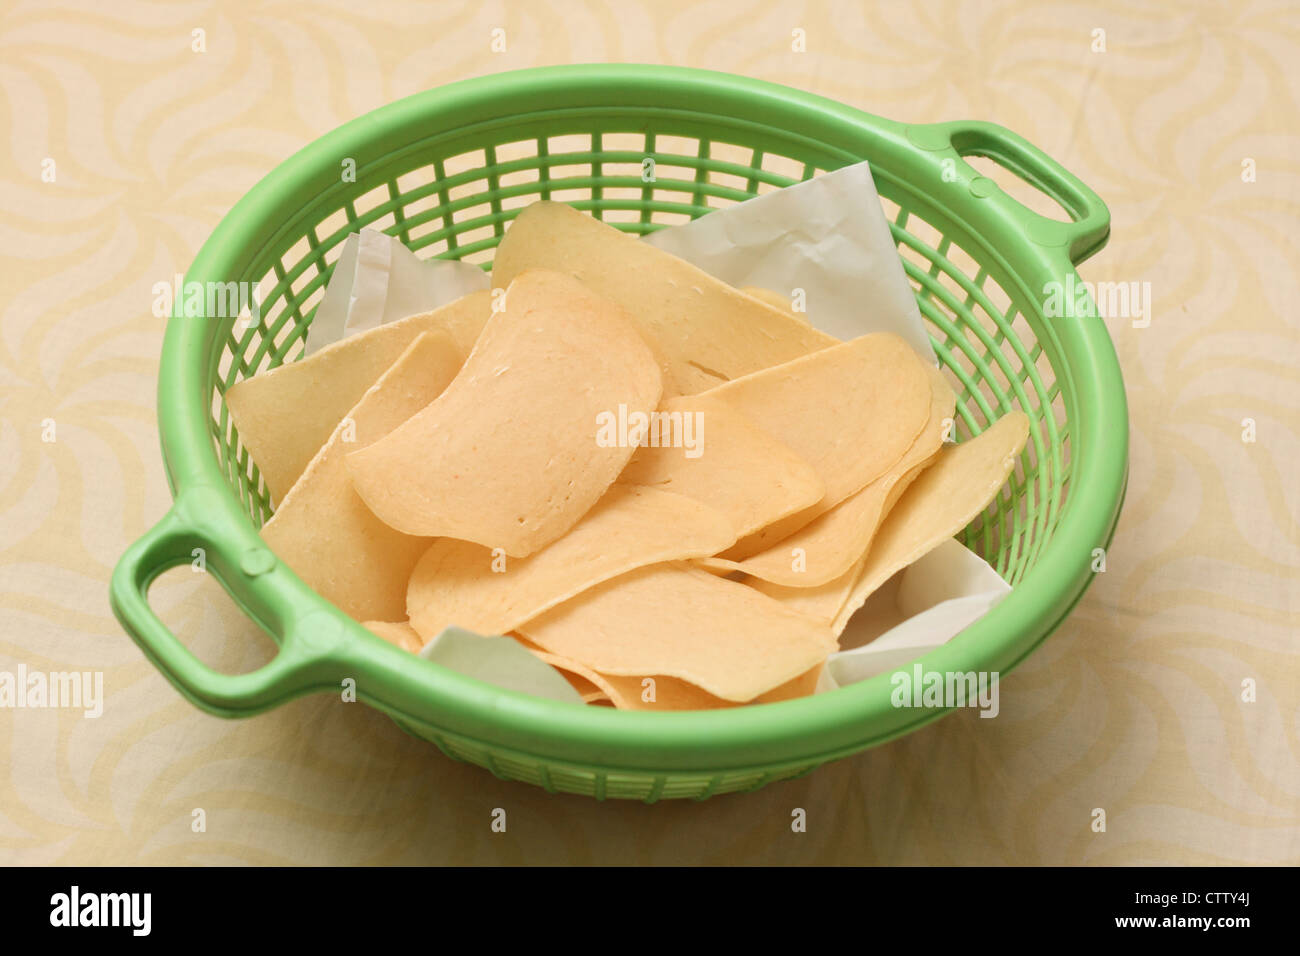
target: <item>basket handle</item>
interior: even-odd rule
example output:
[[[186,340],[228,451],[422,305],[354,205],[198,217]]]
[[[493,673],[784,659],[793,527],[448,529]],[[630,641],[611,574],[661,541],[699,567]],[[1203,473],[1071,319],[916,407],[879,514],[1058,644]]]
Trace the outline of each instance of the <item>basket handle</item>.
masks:
[[[344,624],[332,614],[303,604],[289,572],[250,529],[248,541],[235,542],[216,531],[229,497],[210,493],[200,488],[179,497],[169,512],[125,552],[114,570],[110,587],[110,602],[117,619],[146,654],[184,695],[206,710],[224,716],[244,716],[266,710],[299,695],[334,684],[335,664],[332,652],[344,638]],[[280,646],[275,658],[256,670],[241,674],[224,674],[203,663],[170,631],[148,603],[148,587],[165,570],[192,562],[195,548],[202,548],[206,569],[214,573],[235,602],[276,639]]]
[[[1040,245],[1064,248],[1071,262],[1077,266],[1104,246],[1109,236],[1110,214],[1105,204],[1094,191],[1055,160],[1021,136],[997,124],[978,121],[956,121],[907,127],[908,138],[915,145],[932,152],[947,152],[975,177],[985,179],[963,159],[967,156],[980,156],[992,160],[1049,196],[1069,214],[1072,222],[1053,220],[1029,209],[994,186],[990,192],[975,192],[979,196],[999,195],[1027,238]]]

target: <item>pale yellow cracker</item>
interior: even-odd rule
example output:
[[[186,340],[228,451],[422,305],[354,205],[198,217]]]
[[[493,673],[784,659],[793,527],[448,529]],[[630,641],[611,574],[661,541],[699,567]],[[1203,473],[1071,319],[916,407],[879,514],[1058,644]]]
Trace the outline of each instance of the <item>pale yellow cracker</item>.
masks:
[[[747,535],[781,518],[800,511],[823,499],[824,485],[813,467],[727,402],[704,395],[673,398],[663,403],[658,413],[676,423],[677,433],[699,438],[698,445],[660,443],[639,448],[619,478],[621,482],[652,486],[684,495],[716,508],[728,516],[738,537]]]
[[[721,699],[679,678],[663,676],[647,677],[610,675],[601,674],[578,662],[546,651],[523,636],[516,634],[514,638],[543,660],[562,672],[589,703],[608,699],[617,709],[659,711],[706,710],[732,708],[743,704]],[[813,695],[825,664],[819,663],[802,674],[746,703],[770,703]]]
[[[801,322],[808,323],[807,312],[795,312],[790,298],[781,293],[761,287],[753,286],[747,286],[741,288],[742,292],[767,304],[777,309],[788,313]]]
[[[901,482],[904,488],[939,451],[951,426],[957,397],[938,369],[928,368],[931,391],[931,404],[928,422],[904,456],[887,472],[798,531],[750,558],[738,562],[717,557],[699,559],[699,565],[715,571],[741,571],[753,577],[792,587],[814,587],[829,582],[847,572],[866,552]]]
[[[422,333],[341,420],[260,533],[269,547],[313,589],[358,621],[406,619],[405,585],[416,562],[429,545],[428,539],[405,536],[379,520],[355,493],[344,461],[348,452],[376,442],[436,398],[453,379],[461,364],[461,353],[447,332]]]
[[[541,660],[557,669],[583,698],[585,703],[613,702],[613,697],[621,692],[610,683],[608,678],[573,660],[550,653],[518,633],[509,635]]]
[[[705,394],[728,402],[811,465],[823,482],[825,494],[818,503],[745,537],[721,557],[739,562],[775,544],[892,469],[910,448],[929,418],[932,392],[928,367],[904,340],[890,333],[873,333],[730,382]]]
[[[504,307],[492,315],[459,375],[436,401],[380,441],[347,457],[357,492],[383,521],[411,535],[456,537],[523,558],[562,536],[594,505],[628,462],[635,446],[599,442],[601,415],[616,414],[620,406],[646,412],[658,406],[662,379],[652,354],[619,306],[593,293],[570,276],[537,270],[516,277],[505,295]]]
[[[624,306],[664,364],[666,394],[694,394],[718,384],[837,343],[836,339],[794,318],[791,314],[728,286],[698,268],[562,203],[541,201],[526,208],[509,227],[495,254],[492,282],[495,288],[503,288],[526,269],[552,269],[575,276],[590,288]]]
[[[724,700],[682,679],[668,676],[656,676],[652,678],[600,675],[612,690],[607,696],[618,709],[665,712],[678,711],[728,709],[749,704],[770,703],[810,696],[814,692],[825,664],[819,663],[805,672],[749,701],[739,702]]]
[[[1021,411],[1008,412],[979,436],[942,450],[935,462],[922,472],[889,511],[866,554],[853,568],[833,581],[816,588],[790,588],[751,578],[744,583],[774,598],[792,610],[830,624],[836,636],[842,632],[849,619],[881,584],[902,568],[909,566],[958,532],[988,505],[1005,483],[1028,435],[1028,417]]]
[[[601,584],[519,627],[522,635],[551,653],[577,661],[602,674],[622,676],[658,675],[679,678],[727,701],[746,702],[787,682],[825,660],[835,643],[827,626],[789,610],[751,588],[678,563],[646,567]]]
[[[526,558],[508,558],[476,544],[451,538],[437,538],[420,559],[410,577],[406,605],[412,624],[428,641],[450,624],[485,635],[506,634],[522,623],[597,584],[643,565],[712,554],[735,542],[735,534],[727,517],[709,506],[665,490],[620,484],[614,484],[600,501],[564,536]]]
[[[273,503],[279,503],[346,413],[422,332],[445,330],[455,342],[462,359],[468,354],[489,314],[489,295],[486,290],[466,296],[432,312],[416,315],[341,339],[309,357],[269,370],[235,384],[226,391],[225,402],[242,442],[259,469]]]

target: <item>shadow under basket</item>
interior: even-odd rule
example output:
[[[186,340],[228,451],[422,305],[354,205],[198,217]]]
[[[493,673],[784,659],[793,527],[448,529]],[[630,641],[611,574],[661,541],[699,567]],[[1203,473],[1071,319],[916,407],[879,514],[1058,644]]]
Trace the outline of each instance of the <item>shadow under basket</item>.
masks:
[[[893,707],[888,674],[800,700],[707,712],[625,712],[529,697],[471,679],[388,645],[314,593],[262,544],[257,530],[271,512],[265,487],[229,419],[222,397],[230,384],[301,356],[305,335],[346,235],[363,227],[382,229],[419,253],[488,265],[511,218],[539,197],[566,202],[637,235],[867,159],[936,352],[958,394],[957,439],[970,438],[1012,408],[1031,418],[1030,438],[1006,487],[960,537],[1013,585],[1012,594],[951,641],[919,659],[925,671],[1007,673],[1053,631],[1084,593],[1096,549],[1108,546],[1122,502],[1127,470],[1127,409],[1115,352],[1101,318],[1045,315],[1050,291],[1079,288],[1075,266],[1106,243],[1110,215],[1091,190],[1025,139],[980,121],[906,126],[788,88],[726,74],[662,66],[592,65],[532,69],[469,80],[413,96],[363,116],[307,146],[256,185],[219,224],[186,275],[186,283],[246,283],[256,288],[260,322],[174,313],[162,349],[158,404],[162,449],[175,503],[167,515],[124,554],[113,576],[111,599],[117,617],[157,667],[195,704],[218,715],[243,717],[354,679],[358,696],[448,755],[553,791],[654,801],[755,789],[915,730],[946,711]],[[280,645],[276,657],[255,672],[230,676],[205,666],[165,627],[147,603],[149,585],[164,569],[189,562],[196,547],[233,598]],[[1028,209],[965,160],[988,159],[1060,204],[1060,221]],[[653,181],[641,178],[646,158],[655,160]]]

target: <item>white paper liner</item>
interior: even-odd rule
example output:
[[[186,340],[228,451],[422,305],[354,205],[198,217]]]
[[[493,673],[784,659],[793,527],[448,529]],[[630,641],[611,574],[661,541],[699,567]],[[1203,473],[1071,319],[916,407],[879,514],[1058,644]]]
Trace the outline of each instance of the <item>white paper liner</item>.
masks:
[[[818,692],[890,672],[942,645],[986,613],[1012,589],[984,560],[954,539],[948,539],[918,561],[897,573],[869,598],[865,605],[851,618],[840,640],[843,650],[831,655]]]
[[[808,318],[815,327],[845,341],[870,332],[891,331],[904,339],[933,365],[936,360],[911,287],[906,278],[867,163],[862,162],[720,210],[690,222],[651,233],[642,240],[683,259],[733,287],[760,286],[793,298],[795,289],[803,290]]]
[[[460,673],[505,688],[533,695],[582,704],[582,697],[559,672],[512,638],[500,636],[486,637],[449,627],[422,648],[419,656],[434,661]]]
[[[339,339],[407,316],[429,311],[489,285],[488,275],[476,266],[455,260],[421,259],[396,239],[374,230],[364,229],[348,236],[308,332],[304,354],[308,356]]]

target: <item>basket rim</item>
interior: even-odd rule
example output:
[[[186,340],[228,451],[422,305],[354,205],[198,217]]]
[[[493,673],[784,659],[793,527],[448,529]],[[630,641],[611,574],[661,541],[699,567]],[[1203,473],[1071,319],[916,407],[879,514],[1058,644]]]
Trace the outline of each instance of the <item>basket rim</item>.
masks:
[[[260,537],[221,470],[209,430],[217,323],[173,315],[166,329],[159,374],[159,428],[176,521],[214,545],[213,568],[237,602],[300,664],[298,680],[260,687],[257,694],[233,701],[209,690],[203,666],[178,655],[149,655],[190,699],[214,713],[239,714],[261,711],[304,693],[337,688],[339,673],[358,674],[358,696],[382,710],[483,743],[600,767],[699,772],[864,747],[908,732],[944,711],[901,712],[891,704],[889,674],[798,700],[714,711],[662,713],[616,711],[537,698],[498,688],[394,649],[318,596],[284,566],[252,579],[238,557],[260,546]],[[185,282],[226,279],[241,258],[251,262],[269,223],[318,188],[326,171],[336,178],[339,156],[368,156],[376,142],[412,129],[452,128],[461,116],[502,117],[577,101],[711,104],[702,117],[728,109],[748,117],[792,117],[936,167],[945,154],[909,142],[908,127],[816,95],[756,79],[694,68],[639,64],[588,64],[519,70],[466,80],[410,96],[359,117],[316,140],[277,167],[245,195],[218,224],[186,273]],[[1073,319],[1054,327],[1062,365],[1052,364],[1068,405],[1071,447],[1070,491],[1052,534],[1019,584],[992,610],[946,644],[916,659],[926,671],[1008,671],[1053,631],[1087,588],[1093,547],[1107,547],[1117,521],[1127,472],[1127,406],[1116,353],[1102,319]],[[1064,246],[1030,241],[1008,199],[975,204],[958,197],[946,211],[974,235],[997,234],[1018,263],[1010,272],[1063,279],[1077,273]],[[136,641],[145,642],[122,611],[116,575],[113,606]],[[163,566],[133,582],[145,589]]]

